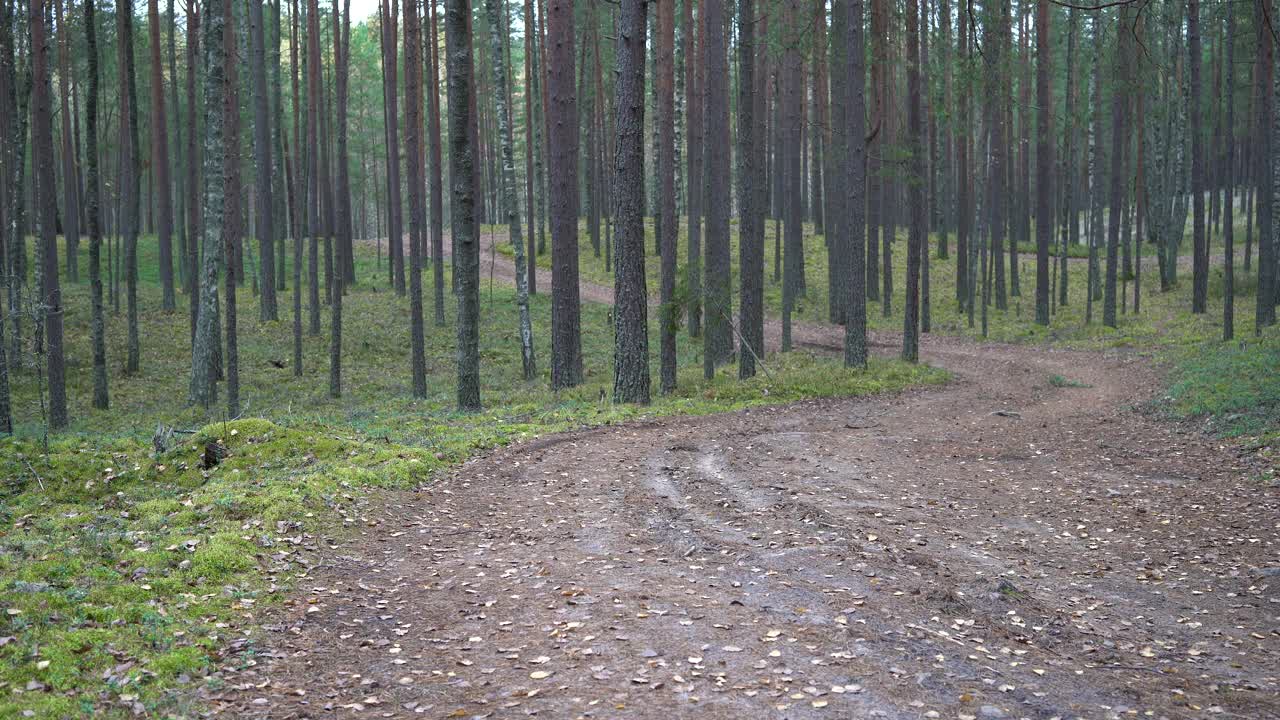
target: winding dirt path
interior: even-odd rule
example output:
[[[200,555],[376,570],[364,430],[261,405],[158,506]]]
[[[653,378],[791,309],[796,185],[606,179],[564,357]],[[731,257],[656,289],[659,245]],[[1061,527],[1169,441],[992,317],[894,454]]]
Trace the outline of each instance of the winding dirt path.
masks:
[[[1143,359],[926,337],[922,356],[957,375],[949,386],[884,397],[814,401],[713,416],[632,424],[546,438],[476,459],[419,491],[375,496],[359,509],[359,538],[326,554],[269,633],[269,647],[220,674],[225,686],[205,699],[225,717],[642,718],[1278,718],[1280,710],[1280,488],[1265,483],[1233,448],[1133,410],[1158,390],[1157,377]],[[838,347],[840,329],[806,325],[796,334],[809,345]],[[1061,375],[1088,387],[1056,387],[1051,376]]]

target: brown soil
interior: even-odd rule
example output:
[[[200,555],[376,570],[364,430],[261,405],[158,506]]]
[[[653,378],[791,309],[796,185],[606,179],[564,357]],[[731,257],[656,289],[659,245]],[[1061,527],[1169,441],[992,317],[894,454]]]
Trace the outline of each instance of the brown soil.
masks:
[[[956,381],[944,387],[873,398],[814,401],[699,418],[668,419],[545,438],[477,459],[418,491],[375,495],[360,506],[357,537],[323,553],[255,654],[233,656],[206,700],[218,716],[239,717],[948,718],[1280,718],[1280,488],[1258,479],[1249,458],[1190,429],[1158,420],[1136,409],[1158,390],[1157,376],[1144,359],[925,337],[922,359],[953,371]],[[805,325],[796,335],[814,347],[839,347],[840,329]],[[1055,388],[1052,374],[1089,385]]]

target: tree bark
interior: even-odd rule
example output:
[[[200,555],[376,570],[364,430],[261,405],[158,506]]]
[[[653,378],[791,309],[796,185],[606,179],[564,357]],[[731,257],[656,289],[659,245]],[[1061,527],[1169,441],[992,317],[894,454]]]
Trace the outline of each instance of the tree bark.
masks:
[[[40,252],[41,271],[39,277],[44,340],[43,350],[47,373],[49,406],[48,423],[50,430],[59,431],[68,425],[63,338],[63,309],[57,258],[58,250],[56,233],[57,207],[52,128],[50,50],[43,0],[31,0],[29,22],[32,59],[32,166],[35,177],[34,190],[34,203]]]
[[[1110,211],[1108,215],[1108,231],[1103,306],[1103,324],[1113,328],[1117,326],[1116,308],[1117,294],[1116,284],[1122,201],[1124,192],[1124,166],[1123,149],[1126,138],[1125,121],[1125,107],[1127,95],[1123,88],[1127,75],[1127,25],[1128,13],[1121,9],[1121,23],[1117,26],[1117,49],[1115,75],[1117,86],[1112,98],[1111,175],[1110,182]],[[1201,218],[1203,217],[1203,199],[1202,194],[1199,198]]]
[[[661,391],[665,394],[673,393],[677,386],[676,337],[679,311],[675,304],[675,288],[678,245],[678,231],[674,191],[675,170],[674,165],[674,0],[657,0],[657,25],[655,33],[656,75],[654,88],[657,102],[658,152],[657,156],[658,220],[655,224],[661,264],[660,297],[660,373]],[[643,38],[645,25],[642,18],[638,26],[639,36]],[[638,127],[643,130],[643,110],[641,106]],[[643,88],[643,68],[638,78],[642,94]],[[639,161],[643,180],[643,156]],[[641,63],[643,63],[643,42],[641,42]]]
[[[202,216],[200,224],[202,256],[199,280],[200,302],[193,352],[189,402],[208,408],[216,402],[216,374],[215,357],[218,350],[218,275],[223,253],[222,242],[227,208],[226,156],[231,145],[225,135],[228,98],[227,67],[228,59],[224,36],[228,20],[223,0],[206,0],[201,15],[203,30],[203,67],[205,71],[203,173]]]
[[[1207,312],[1208,257],[1205,218],[1204,190],[1205,186],[1205,162],[1202,132],[1201,95],[1202,93],[1199,0],[1187,0],[1187,24],[1189,81],[1188,112],[1190,117],[1191,173],[1193,256],[1192,313],[1198,314]]]
[[[95,0],[85,0],[85,14],[86,54],[88,62],[89,87],[86,108],[86,159],[87,167],[86,190],[86,207],[89,241],[89,268],[91,311],[91,342],[93,385],[93,408],[106,410],[109,406],[109,393],[106,360],[105,325],[100,261],[102,233],[100,198],[98,131],[99,77]]]
[[[133,25],[133,8],[130,0],[118,0],[116,10],[119,56],[121,116],[122,127],[121,140],[122,179],[121,196],[122,210],[121,229],[124,245],[124,272],[126,285],[127,319],[128,328],[127,343],[126,374],[134,374],[140,370],[140,346],[137,291],[138,287],[137,248],[140,220],[140,191],[141,167],[137,113],[137,100],[132,29]]]
[[[1052,179],[1053,153],[1051,119],[1052,115],[1052,94],[1050,83],[1051,48],[1050,43],[1050,17],[1049,0],[1038,0],[1036,21],[1037,127],[1036,161],[1037,165],[1036,190],[1037,199],[1036,218],[1037,267],[1036,278],[1036,323],[1048,326],[1050,300],[1049,253],[1053,233],[1052,210]]]
[[[738,0],[738,100],[737,149],[739,193],[739,265],[740,277],[738,373],[740,380],[755,376],[757,361],[764,356],[763,327],[764,238],[763,209],[759,203],[762,181],[756,144],[759,125],[756,113],[757,107],[758,52],[755,30],[757,20],[754,0]]]
[[[708,379],[712,378],[718,366],[730,361],[733,355],[732,316],[732,277],[728,244],[728,219],[733,203],[730,191],[730,124],[728,120],[728,67],[727,44],[724,34],[724,0],[703,0],[703,9],[707,26],[707,44],[703,46],[704,64],[707,69],[707,86],[704,91],[708,142],[704,143],[705,156],[704,167],[707,175],[707,240],[705,244],[705,266],[708,274],[703,283],[704,327],[703,340],[703,376]]]
[[[910,174],[907,180],[910,221],[908,236],[902,355],[903,360],[914,363],[918,361],[920,326],[920,277],[922,248],[927,244],[926,208],[924,195],[925,179],[924,157],[925,147],[923,135],[920,59],[920,31],[919,0],[907,0],[906,21],[907,47],[908,125],[907,149],[910,160]]]
[[[476,131],[473,113],[475,105],[469,3],[464,0],[445,0],[449,123],[452,232],[457,250],[454,261],[457,284],[457,402],[461,411],[477,411],[481,409],[479,378],[479,254],[475,207],[476,203],[474,169]],[[576,237],[574,263],[576,271]],[[500,62],[500,54],[494,60]]]
[[[269,100],[266,77],[265,30],[262,0],[249,0],[249,23],[252,60],[251,70],[253,86],[255,177],[255,207],[257,220],[255,226],[259,244],[260,280],[259,317],[262,322],[278,320],[278,315],[275,285],[275,204],[273,199],[271,129],[269,125]]]
[[[74,283],[79,281],[78,260],[78,251],[80,235],[79,218],[80,213],[75,148],[72,139],[72,114],[68,88],[71,76],[69,24],[63,14],[62,0],[54,0],[59,41],[59,89],[60,101],[64,210],[63,223],[66,252],[66,268],[68,280]],[[155,23],[157,29],[153,33],[154,56],[157,67],[159,55],[158,28],[158,17]],[[172,274],[167,285],[168,299],[172,304]],[[163,281],[164,268],[162,264],[161,271]],[[162,241],[161,251],[166,250]]]
[[[866,309],[868,281],[866,276],[865,249],[867,242],[866,226],[867,164],[865,78],[865,47],[863,26],[864,0],[848,0],[848,13],[846,26],[847,50],[845,65],[840,71],[846,74],[848,101],[845,124],[846,136],[844,175],[846,188],[845,208],[847,215],[849,278],[847,285],[847,307],[844,342],[844,362],[846,367],[865,368],[867,364]]]
[[[551,0],[547,28],[550,47],[548,54],[548,133],[551,210],[552,261],[552,390],[558,390],[576,386],[582,382],[583,368],[581,345],[577,223],[578,213],[578,115],[574,79],[575,48],[573,3],[569,0]]]
[[[703,48],[705,41],[705,16],[701,5],[695,22],[693,12],[694,0],[684,0],[683,23],[687,29],[683,37],[684,51],[687,60],[685,84],[685,100],[688,129],[687,136],[687,243],[686,282],[689,299],[687,312],[690,337],[699,337],[702,332],[702,271],[702,240],[701,235],[704,191],[703,172],[704,95],[703,90]]]
[[[416,0],[403,0],[404,42],[405,148],[409,210],[409,250],[408,291],[410,303],[411,370],[413,397],[424,398],[427,392],[426,373],[424,316],[421,282],[422,251],[426,228],[421,157],[422,159],[422,85],[420,78],[422,63],[419,53],[422,46]]]
[[[1224,157],[1222,181],[1224,282],[1223,339],[1228,342],[1234,338],[1234,226],[1235,128],[1234,112],[1235,92],[1234,38],[1235,24],[1234,5],[1227,5],[1224,36],[1226,43],[1226,58],[1224,66],[1224,95],[1223,100],[1225,108],[1224,139]]]
[[[501,182],[503,199],[502,204],[506,212],[509,235],[513,250],[516,280],[516,298],[519,314],[519,328],[523,377],[527,382],[535,378],[536,370],[530,314],[528,285],[520,217],[520,206],[514,166],[513,135],[508,104],[509,79],[502,48],[503,25],[500,21],[499,0],[485,0],[490,33],[490,47],[497,93],[496,98],[500,148],[502,159]]]
[[[644,98],[646,7],[645,0],[622,0],[618,21],[616,100],[613,213],[616,220],[616,245],[614,287],[614,322],[615,344],[613,402],[647,404],[650,400],[649,350],[647,328],[647,286],[645,269],[644,194]],[[667,381],[674,387],[674,318],[670,317],[671,309],[664,304],[660,320],[663,346],[662,359],[663,392],[668,392]],[[659,32],[661,36],[671,15],[673,0],[659,0]],[[674,252],[663,252],[663,290],[666,291],[668,264],[674,275]],[[667,355],[668,334],[671,342],[671,355]]]

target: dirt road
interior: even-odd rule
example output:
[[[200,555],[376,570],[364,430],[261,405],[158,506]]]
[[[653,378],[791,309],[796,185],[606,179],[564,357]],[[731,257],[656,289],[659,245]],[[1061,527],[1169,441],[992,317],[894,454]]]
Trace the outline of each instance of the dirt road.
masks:
[[[548,438],[479,458],[418,492],[374,496],[362,509],[360,537],[325,554],[247,667],[241,657],[205,699],[225,717],[642,718],[1278,718],[1280,710],[1280,488],[1266,484],[1232,448],[1133,410],[1159,387],[1145,360],[927,337],[923,357],[957,375],[949,386],[887,397],[806,402],[715,416],[629,425]],[[840,330],[807,325],[805,342],[837,346]],[[1058,387],[1054,374],[1088,387]]]

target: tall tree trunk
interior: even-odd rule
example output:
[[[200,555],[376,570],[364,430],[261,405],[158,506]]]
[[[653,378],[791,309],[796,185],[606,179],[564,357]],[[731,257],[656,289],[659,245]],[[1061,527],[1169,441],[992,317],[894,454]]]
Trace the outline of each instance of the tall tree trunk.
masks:
[[[908,200],[911,215],[908,236],[902,355],[903,359],[913,363],[918,361],[920,326],[920,272],[922,248],[927,248],[927,227],[926,223],[924,157],[925,145],[923,135],[920,58],[920,27],[919,0],[907,0],[906,21],[908,106],[907,149],[909,157]]]
[[[1058,262],[1057,300],[1059,307],[1067,307],[1069,299],[1068,251],[1078,240],[1079,218],[1076,202],[1075,160],[1076,146],[1076,112],[1075,108],[1076,82],[1075,64],[1076,60],[1077,14],[1075,9],[1068,9],[1068,30],[1066,64],[1065,120],[1063,126],[1063,147],[1061,184],[1063,197],[1062,206],[1063,223]]]
[[[24,187],[31,78],[31,64],[29,58],[19,73],[15,52],[14,29],[21,24],[16,20],[21,4],[0,3],[0,84],[0,103],[4,104],[0,116],[0,129],[4,132],[0,150],[7,173],[0,196],[3,201],[4,221],[3,233],[5,256],[2,261],[7,279],[8,312],[12,326],[8,356],[16,367],[21,365],[24,290],[27,280],[27,256]],[[30,54],[28,49],[22,57]]]
[[[1225,29],[1226,58],[1224,66],[1223,100],[1225,108],[1224,139],[1225,151],[1222,180],[1224,277],[1223,339],[1228,342],[1234,338],[1234,236],[1235,130],[1234,110],[1235,94],[1234,36],[1235,26],[1234,5],[1227,5],[1224,23]]]
[[[753,0],[738,0],[738,103],[737,148],[739,192],[739,262],[740,278],[738,375],[741,380],[755,376],[757,362],[764,356],[763,325],[764,239],[763,208],[760,204],[762,179],[759,167],[759,154],[756,147],[759,122],[756,114],[759,72],[755,29],[757,18]]]
[[[1208,259],[1204,201],[1205,179],[1205,163],[1202,130],[1201,93],[1201,53],[1199,7],[1199,0],[1187,0],[1187,24],[1189,80],[1188,113],[1190,117],[1191,172],[1193,255],[1192,314],[1206,313],[1207,309]]]
[[[881,273],[880,252],[881,227],[887,222],[885,202],[888,181],[884,158],[887,146],[886,137],[887,118],[889,113],[886,76],[888,72],[887,38],[889,18],[888,0],[871,0],[871,80],[873,96],[872,123],[868,133],[872,140],[868,148],[868,238],[866,258],[866,275],[867,295],[870,300],[880,300]],[[884,303],[887,307],[890,299],[886,298]],[[883,313],[889,314],[886,306]]]
[[[162,311],[172,311],[176,309],[172,253],[173,204],[171,190],[168,127],[165,104],[165,89],[161,56],[160,20],[158,0],[148,0],[148,27],[150,40],[151,90],[151,115],[152,165],[155,175],[153,187],[158,207],[157,227],[159,258],[159,272],[162,288]]]
[[[578,115],[574,83],[575,43],[573,4],[568,0],[551,0],[547,27],[550,49],[547,62],[549,71],[547,89],[550,105],[548,115],[548,141],[551,179],[552,293],[552,389],[557,390],[576,386],[582,382],[583,372],[581,337],[577,234],[578,202]]]
[[[838,178],[842,177],[846,162],[847,104],[847,2],[834,2],[832,8],[830,66],[830,116],[825,138],[824,167],[823,171],[827,186],[824,195],[824,224],[828,261],[828,321],[840,325],[845,322],[848,274],[848,231],[845,226],[847,212],[844,206],[847,188],[841,188]]]
[[[224,278],[226,296],[224,317],[226,341],[225,368],[227,395],[227,417],[237,417],[240,413],[238,355],[237,285],[243,282],[241,267],[234,273],[231,266],[240,255],[240,241],[243,236],[240,207],[240,173],[239,132],[240,110],[237,82],[237,38],[233,0],[223,0],[226,23],[224,31],[225,56],[228,60],[226,67],[225,137],[227,141],[222,158],[226,180],[224,221],[222,225],[222,245],[226,267]]]
[[[685,100],[688,127],[687,140],[687,243],[686,282],[689,300],[687,313],[690,337],[700,337],[702,330],[702,277],[701,266],[702,240],[701,235],[704,191],[703,172],[704,97],[703,90],[703,48],[705,41],[705,12],[700,5],[695,27],[693,11],[694,0],[684,0],[683,23],[688,29],[683,38],[686,59]]]
[[[812,125],[810,132],[810,180],[812,200],[811,213],[815,234],[826,235],[824,180],[824,170],[825,154],[830,144],[830,123],[828,117],[827,36],[826,27],[826,0],[815,0],[813,14],[811,65],[812,69],[811,102]]]
[[[846,367],[863,368],[867,365],[866,309],[867,281],[864,246],[867,242],[866,226],[867,166],[865,75],[865,49],[863,24],[864,0],[849,0],[845,35],[839,41],[847,43],[845,67],[838,69],[846,75],[848,102],[844,125],[846,136],[844,175],[846,188],[845,209],[847,214],[848,258],[847,310],[844,343],[844,362]]]
[[[72,114],[68,88],[71,80],[70,45],[71,40],[69,24],[63,14],[62,0],[54,0],[59,40],[59,89],[60,101],[64,210],[63,223],[66,252],[66,268],[68,280],[74,283],[79,282],[78,258],[80,202],[76,163],[76,154],[72,136]],[[153,55],[158,66],[158,19],[152,42],[157,48]],[[170,274],[168,289],[170,302],[172,302],[172,278]],[[163,277],[164,265],[161,269]]]
[[[63,312],[57,257],[58,251],[56,232],[57,208],[51,99],[50,39],[46,28],[44,0],[31,0],[29,22],[32,59],[32,166],[35,177],[34,202],[41,262],[40,283],[41,313],[44,332],[44,352],[47,372],[49,409],[48,422],[50,430],[61,430],[68,425],[63,338]]]
[[[198,167],[203,161],[197,149],[198,114],[208,108],[197,108],[197,79],[203,59],[200,45],[202,34],[199,4],[196,0],[190,0],[187,4],[187,68],[185,93],[188,116],[188,126],[184,188],[186,199],[184,203],[187,216],[186,227],[188,238],[186,245],[186,285],[189,302],[189,327],[193,350],[193,361],[199,314],[202,301],[202,292],[198,264],[203,241],[202,229],[200,225],[202,209],[200,201],[201,192]],[[207,407],[211,401],[204,403]]]
[[[782,145],[784,184],[783,196],[785,223],[782,324],[781,350],[788,353],[792,348],[792,316],[799,287],[799,265],[803,264],[802,235],[803,208],[800,198],[803,181],[801,164],[802,142],[801,126],[803,117],[803,64],[799,49],[800,39],[804,32],[801,24],[798,0],[787,0],[784,9],[783,31],[785,35],[782,78],[781,83],[783,110],[782,127],[783,141]]]
[[[404,233],[402,223],[402,202],[400,172],[399,141],[400,140],[397,71],[398,64],[397,7],[395,0],[387,0],[382,5],[385,17],[382,27],[382,61],[385,104],[384,119],[387,142],[387,162],[388,222],[390,265],[393,286],[397,294],[402,295],[406,292],[404,262]]]
[[[1093,315],[1093,303],[1098,297],[1098,247],[1102,240],[1103,201],[1102,196],[1103,163],[1102,150],[1102,115],[1103,111],[1101,86],[1103,58],[1102,49],[1102,18],[1100,12],[1094,14],[1092,25],[1093,39],[1093,76],[1091,82],[1091,126],[1088,152],[1089,194],[1088,267],[1086,278],[1086,300],[1085,323],[1091,323]]]
[[[276,274],[274,286],[277,297],[277,320],[278,316],[279,294],[287,289],[287,264],[286,237],[292,236],[290,217],[295,209],[291,183],[289,179],[287,144],[284,127],[281,63],[281,5],[284,0],[269,0],[272,12],[268,22],[272,32],[267,41],[268,62],[271,69],[271,120],[273,159],[271,170],[272,215],[274,222],[272,233],[278,244],[274,259]]]
[[[475,187],[474,168],[476,131],[474,116],[475,101],[469,3],[464,0],[445,0],[445,15],[448,89],[452,232],[458,251],[454,258],[458,301],[457,324],[457,397],[459,410],[478,411],[481,407],[479,380],[479,264],[478,229],[475,219]],[[578,379],[582,375],[579,350]],[[500,53],[495,53],[494,62],[501,62]],[[553,18],[563,20],[553,8]],[[574,261],[576,270],[576,241]]]
[[[329,229],[338,250],[339,263],[334,273],[331,288],[330,377],[330,397],[339,398],[342,394],[342,353],[343,297],[347,281],[354,275],[351,260],[353,249],[349,172],[348,135],[348,94],[350,26],[350,0],[345,0],[340,15],[337,0],[334,0],[334,49],[336,108],[336,197],[330,192],[330,215],[337,224]]]
[[[613,402],[647,404],[650,400],[649,349],[647,327],[647,286],[645,270],[644,194],[644,113],[646,6],[645,0],[622,0],[618,21],[616,99],[613,212],[617,222],[614,288],[614,330],[615,340]],[[663,391],[667,392],[675,386],[674,321],[671,308],[664,304],[660,319],[663,347],[662,362]],[[658,0],[660,39],[672,12],[671,0]],[[674,252],[664,252],[662,258],[664,291],[668,268],[674,276]],[[667,355],[668,334],[672,353]],[[670,362],[670,378],[666,367]]]
[[[1255,333],[1261,336],[1263,328],[1275,325],[1276,315],[1272,298],[1276,288],[1274,228],[1276,224],[1277,203],[1275,193],[1280,174],[1280,166],[1275,155],[1280,148],[1280,113],[1276,113],[1275,78],[1275,39],[1266,29],[1267,18],[1274,18],[1274,3],[1270,0],[1258,0],[1257,17],[1260,36],[1258,98],[1255,103],[1258,109],[1257,131],[1258,135],[1258,183],[1255,201],[1258,207],[1258,277],[1255,314]]]
[[[416,399],[426,397],[427,388],[426,381],[425,339],[421,281],[421,254],[425,233],[424,190],[421,159],[422,155],[422,104],[420,75],[422,64],[419,54],[422,47],[416,0],[403,0],[404,37],[405,147],[409,209],[409,248],[408,291],[410,302],[411,370],[413,395]]]
[[[262,0],[249,0],[249,30],[251,39],[254,128],[253,135],[256,171],[255,186],[256,233],[258,237],[261,282],[259,316],[262,322],[278,320],[275,284],[275,204],[273,199],[271,129],[269,125],[268,95],[266,75],[265,32]]]
[[[538,124],[534,110],[537,91],[537,59],[535,37],[536,29],[533,0],[524,0],[524,113],[525,135],[525,205],[527,221],[527,260],[526,281],[530,295],[536,294],[537,265],[536,244],[537,223],[535,206],[535,179],[541,168],[535,139]]]
[[[1103,305],[1103,324],[1109,327],[1117,327],[1116,307],[1117,293],[1116,285],[1119,241],[1125,176],[1123,150],[1126,141],[1125,116],[1125,105],[1128,99],[1124,86],[1127,69],[1127,57],[1128,13],[1122,8],[1120,23],[1117,28],[1116,80],[1117,85],[1112,98],[1112,116],[1110,202],[1109,206],[1107,248]],[[1203,199],[1202,194],[1199,198],[1201,219],[1203,216]]]
[[[508,70],[502,52],[503,27],[498,0],[485,0],[490,33],[490,51],[493,56],[493,67],[497,93],[496,97],[502,170],[503,207],[506,211],[509,235],[513,250],[516,280],[516,297],[518,309],[523,378],[527,381],[535,379],[536,371],[530,313],[528,285],[520,217],[520,206],[514,166],[513,133],[510,121]]]
[[[1049,0],[1038,0],[1036,21],[1037,129],[1036,161],[1037,165],[1036,190],[1037,199],[1036,216],[1037,269],[1036,274],[1036,323],[1048,326],[1050,300],[1049,255],[1054,226],[1052,220],[1052,179],[1053,153],[1051,120],[1052,114],[1052,94],[1050,83],[1051,48],[1050,43],[1050,17]]]
[[[974,305],[973,300],[975,293],[971,260],[976,242],[970,237],[974,215],[970,158],[972,123],[970,116],[971,81],[970,77],[969,20],[968,14],[962,9],[958,13],[958,41],[957,64],[964,83],[957,94],[956,166],[953,180],[957,191],[956,214],[957,247],[956,256],[957,299],[959,308],[967,312],[968,327],[974,327]]]
[[[86,111],[86,157],[87,167],[86,190],[86,206],[89,241],[89,268],[91,311],[91,343],[93,386],[93,408],[106,410],[109,406],[109,393],[107,373],[103,292],[100,263],[102,233],[98,135],[99,77],[95,0],[85,0],[84,16],[89,83]]]
[[[203,31],[203,67],[205,72],[203,174],[202,218],[200,224],[202,257],[199,280],[200,302],[193,353],[189,398],[190,402],[208,408],[216,402],[216,358],[219,343],[217,301],[219,267],[224,254],[221,242],[223,238],[229,204],[226,171],[226,158],[232,145],[226,135],[226,107],[229,102],[229,88],[227,78],[228,55],[224,37],[229,20],[223,0],[205,0],[201,16]]]
[[[183,292],[189,294],[187,258],[189,237],[186,226],[187,213],[184,187],[185,149],[182,130],[183,124],[183,114],[179,99],[180,78],[177,63],[176,38],[178,31],[175,0],[167,0],[166,10],[169,21],[169,31],[167,39],[169,79],[169,113],[172,118],[172,136],[171,151],[173,159],[171,170],[173,199],[176,204],[174,211],[174,236],[177,242],[176,254],[177,280]],[[194,297],[188,294],[188,302],[193,304]],[[188,132],[195,132],[194,126]]]
[[[658,152],[656,157],[659,192],[655,231],[657,235],[661,267],[660,290],[660,376],[661,390],[665,395],[673,392],[677,386],[676,337],[679,311],[675,304],[675,294],[678,236],[674,191],[674,84],[673,80],[674,22],[674,0],[658,0],[655,36],[656,74],[654,87],[657,103]],[[627,82],[638,82],[642,95],[636,100],[639,110],[629,109],[628,123],[634,123],[638,114],[638,127],[643,130],[643,54],[644,18],[640,16],[638,25],[641,69],[625,68],[633,73]],[[643,150],[642,146],[638,175],[643,180]],[[632,49],[619,44],[619,53]],[[619,177],[619,188],[626,188],[622,181]],[[634,228],[628,226],[627,232],[635,232]],[[618,270],[622,270],[620,253]],[[628,261],[634,265],[635,260],[629,257]],[[624,119],[619,116],[619,128]],[[626,18],[633,23],[636,18]],[[639,262],[643,263],[643,251]]]
[[[319,239],[323,231],[321,216],[321,153],[320,116],[323,100],[320,72],[320,37],[318,0],[309,0],[307,11],[306,65],[307,69],[307,158],[305,175],[307,186],[309,251],[308,256],[308,335],[319,336],[321,331],[320,322]]]
[[[729,237],[732,204],[731,189],[729,102],[726,30],[724,0],[703,0],[706,25],[706,41],[703,54],[706,71],[705,108],[704,170],[706,174],[706,233],[704,250],[706,274],[704,282],[704,377],[713,378],[715,368],[731,359],[733,355],[730,248]]]
[[[444,297],[443,233],[443,183],[439,77],[439,57],[436,2],[428,0],[430,7],[430,77],[425,87],[428,93],[429,173],[429,192],[431,251],[433,259],[434,320],[437,327],[445,326]]]
[[[138,275],[137,244],[140,221],[140,189],[141,167],[137,113],[137,99],[132,28],[133,24],[133,7],[129,0],[117,0],[117,13],[121,107],[122,211],[121,233],[124,243],[124,269],[127,299],[127,320],[128,324],[126,374],[138,373],[140,366],[140,346],[138,312]]]

